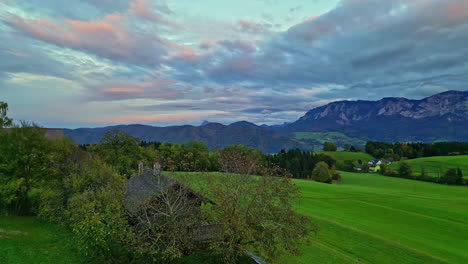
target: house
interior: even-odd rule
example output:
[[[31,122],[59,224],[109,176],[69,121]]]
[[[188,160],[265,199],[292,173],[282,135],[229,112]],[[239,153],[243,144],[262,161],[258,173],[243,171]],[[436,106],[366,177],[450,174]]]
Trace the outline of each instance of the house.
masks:
[[[180,191],[184,195],[192,202],[199,206],[203,203],[210,203],[214,204],[211,200],[207,199],[193,190],[185,186],[181,183],[172,178],[158,172],[160,171],[148,169],[144,169],[136,175],[130,178],[125,184],[126,192],[125,201],[124,205],[128,212],[133,213],[137,212],[146,202],[156,196],[156,197],[171,189]]]
[[[375,160],[371,160],[368,162],[369,172],[379,172],[382,164],[389,165],[391,164],[391,162],[386,160],[381,159],[377,159]]]
[[[158,204],[160,200],[165,203],[163,196],[171,193],[171,190],[175,190],[177,195],[183,195],[190,204],[189,206],[193,208],[197,208],[204,204],[210,203],[215,206],[214,202],[204,197],[200,194],[182,184],[176,180],[161,173],[159,164],[155,164],[152,169],[144,169],[126,182],[126,193],[124,206],[128,212],[130,225],[137,225],[132,221],[132,217],[140,212],[145,205],[149,202]],[[222,239],[223,229],[223,224],[210,224],[196,225],[191,227],[187,227],[186,235],[191,238],[197,243],[197,246],[203,248],[207,246],[209,241],[218,241]],[[253,264],[267,264],[261,258],[250,252],[245,252],[251,259]]]
[[[142,225],[139,216],[144,215],[152,221],[158,221],[156,216],[166,215],[173,213],[193,218],[194,224],[199,217],[199,208],[204,204],[216,204],[205,197],[172,178],[160,173],[156,165],[154,170],[144,169],[126,182],[126,193],[124,205],[127,212],[130,225]],[[201,246],[206,242],[219,239],[222,232],[222,225],[218,224],[212,224],[196,225],[191,226],[187,226],[187,236],[189,236]],[[149,226],[154,226],[154,224],[149,224]]]

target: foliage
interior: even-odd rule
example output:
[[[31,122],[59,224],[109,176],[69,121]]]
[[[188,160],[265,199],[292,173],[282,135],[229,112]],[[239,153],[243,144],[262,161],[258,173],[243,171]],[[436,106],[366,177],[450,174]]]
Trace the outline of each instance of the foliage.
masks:
[[[368,141],[365,148],[367,153],[379,159],[384,158],[393,161],[399,161],[402,157],[406,157],[410,159],[425,157],[439,156],[462,155],[468,154],[468,142],[447,142],[425,143],[391,143]]]
[[[244,174],[249,175],[257,175],[262,173],[262,169],[263,159],[262,153],[252,148],[247,147],[242,145],[230,145],[218,151],[218,160],[221,172]]]
[[[320,163],[317,163],[313,171],[312,170],[311,178],[316,181],[326,183],[331,183],[332,181],[333,172],[331,171],[329,166],[327,163],[323,162],[318,162]]]
[[[180,258],[186,254],[190,254],[200,242],[196,233],[202,228],[202,225],[198,203],[202,202],[197,199],[189,199],[188,189],[179,185],[164,189],[159,194],[144,202],[138,210],[130,213],[131,230],[134,235],[134,240],[132,244],[132,248],[141,254],[151,256],[155,259],[162,256],[165,259],[173,260]]]
[[[463,183],[463,176],[460,169],[459,169],[452,168],[448,169],[440,179],[439,182],[442,183],[452,185],[462,185]]]
[[[15,126],[8,132],[4,133],[0,133],[0,165],[0,211],[18,215],[26,215],[33,214],[37,208],[41,191],[44,184],[48,181],[50,174],[53,174],[53,162],[54,152],[53,143],[44,137],[44,131],[38,126],[24,122],[21,122],[20,126]]]
[[[298,149],[294,149],[287,151],[282,150],[280,153],[273,155],[268,155],[265,157],[267,166],[277,166],[287,171],[295,178],[309,178],[315,166],[318,162],[322,161],[326,162],[330,166],[335,165],[335,160],[327,153],[319,153],[305,152]]]
[[[405,162],[401,162],[398,171],[399,176],[405,178],[412,178],[413,171],[410,164],[409,164]]]
[[[12,126],[12,119],[7,117],[8,108],[8,104],[4,102],[0,101],[0,129],[3,128]]]
[[[163,170],[172,171],[207,171],[213,168],[216,168],[216,165],[211,157],[207,146],[202,142],[196,141],[194,142],[187,142],[181,145],[179,144],[167,143],[161,144],[156,152],[157,161],[161,164]]]
[[[153,148],[139,146],[140,142],[138,138],[131,136],[131,135],[120,130],[115,129],[107,132],[105,134],[100,141],[99,144],[90,149],[90,151],[97,153],[106,163],[114,167],[120,175],[129,178],[135,173],[139,162],[146,162],[148,166],[155,158],[155,153]]]
[[[221,239],[213,241],[210,245],[212,249],[224,255],[226,263],[235,263],[247,250],[259,253],[263,257],[270,260],[274,259],[284,252],[298,253],[298,247],[304,240],[305,236],[316,228],[308,219],[296,213],[291,203],[300,193],[288,177],[275,177],[276,173],[270,174],[265,172],[263,176],[255,177],[244,174],[222,174],[214,177],[209,176],[203,192],[215,201],[215,205],[205,208],[204,212],[209,222],[221,224],[222,228]]]
[[[332,152],[337,151],[337,146],[332,142],[324,142],[323,147],[323,151],[330,151]]]

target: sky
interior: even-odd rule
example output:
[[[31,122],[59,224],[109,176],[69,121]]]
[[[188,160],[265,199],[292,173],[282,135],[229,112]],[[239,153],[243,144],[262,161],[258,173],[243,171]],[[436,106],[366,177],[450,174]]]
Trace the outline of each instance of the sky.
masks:
[[[74,128],[136,123],[163,126],[186,124],[198,125],[204,120],[227,124],[244,119],[257,124],[277,124],[294,121],[310,109],[338,100],[378,100],[384,97],[403,97],[419,99],[448,90],[468,91],[468,1],[464,0],[257,0],[73,0],[0,0],[0,101],[6,101],[10,108],[9,116],[17,120],[33,121],[45,127]]]

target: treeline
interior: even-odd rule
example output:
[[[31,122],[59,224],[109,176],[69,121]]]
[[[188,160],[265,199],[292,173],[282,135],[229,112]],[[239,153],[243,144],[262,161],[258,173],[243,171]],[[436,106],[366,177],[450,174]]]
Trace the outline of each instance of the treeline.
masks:
[[[448,142],[426,143],[391,143],[370,141],[366,143],[365,151],[376,158],[380,159],[382,158],[393,161],[398,161],[404,159],[412,159],[424,157],[440,156],[463,155],[468,155],[468,142]]]
[[[417,180],[436,183],[442,184],[455,185],[468,185],[468,181],[464,180],[462,170],[459,168],[450,168],[446,170],[443,174],[438,177],[429,176],[424,170],[419,173],[414,172],[412,166],[408,163],[404,162],[400,162],[399,167],[396,171],[390,168],[385,164],[381,164],[379,173],[386,176],[396,177]]]
[[[330,168],[334,167],[336,161],[330,156],[324,153],[320,154],[311,152],[303,151],[297,149],[293,149],[288,151],[282,150],[278,154],[268,155],[264,155],[264,158],[267,164],[267,166],[276,165],[283,169],[287,171],[295,178],[301,178],[303,179],[310,178],[314,169],[319,162],[325,162]]]

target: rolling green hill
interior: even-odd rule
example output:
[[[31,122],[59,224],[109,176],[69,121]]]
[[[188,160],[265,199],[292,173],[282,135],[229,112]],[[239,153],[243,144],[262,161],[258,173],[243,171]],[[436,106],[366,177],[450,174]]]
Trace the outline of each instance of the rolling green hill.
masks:
[[[295,138],[303,141],[310,145],[312,145],[315,151],[321,151],[323,148],[323,143],[327,141],[334,142],[338,146],[342,148],[345,144],[348,144],[357,147],[363,147],[367,142],[357,138],[349,137],[343,133],[337,132],[294,132],[293,134]]]
[[[462,170],[464,177],[468,176],[468,155],[463,155],[461,156],[442,156],[421,158],[408,160],[403,161],[411,165],[415,173],[421,173],[422,170],[425,170],[428,175],[433,177],[437,177],[443,175],[446,170],[450,168],[459,168]],[[391,163],[390,168],[397,170],[400,162],[396,162],[392,164]]]
[[[353,160],[362,160],[363,163],[367,163],[369,160],[373,160],[375,158],[370,155],[364,152],[322,152],[320,153],[325,153],[329,155],[334,159],[338,161]]]
[[[312,244],[302,246],[303,256],[284,256],[275,263],[333,264],[346,263],[389,263],[410,264],[425,263],[468,263],[468,192],[468,188],[461,186],[449,186],[382,176],[375,174],[361,174],[341,172],[343,179],[343,183],[330,185],[304,180],[293,180],[302,189],[302,197],[297,203],[297,210],[319,224],[320,230],[317,235],[312,235]],[[191,173],[189,177],[196,176],[199,181],[204,182],[203,173]],[[173,176],[183,178],[179,172]]]

